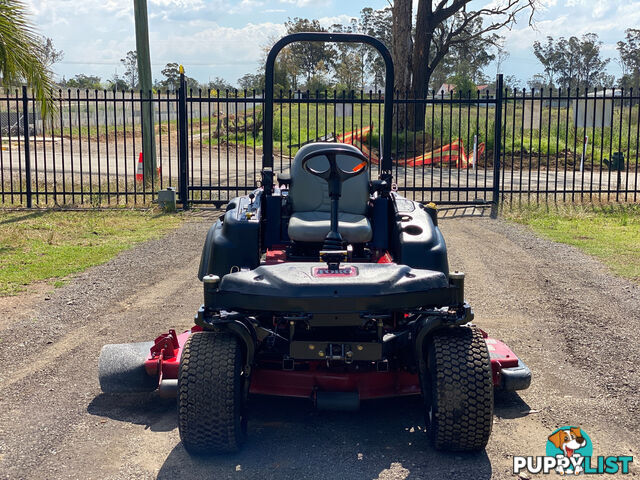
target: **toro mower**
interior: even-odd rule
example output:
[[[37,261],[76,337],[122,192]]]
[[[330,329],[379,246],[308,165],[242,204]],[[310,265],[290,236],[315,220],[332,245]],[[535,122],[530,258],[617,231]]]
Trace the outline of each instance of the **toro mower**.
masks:
[[[287,36],[277,42],[267,57],[264,115],[264,155],[260,189],[230,201],[223,216],[208,230],[198,275],[204,286],[204,303],[196,314],[194,327],[182,333],[171,330],[152,342],[103,346],[99,361],[100,384],[104,392],[159,391],[160,396],[177,396],[180,437],[189,453],[235,452],[245,441],[247,429],[247,397],[252,394],[309,398],[319,409],[354,410],[365,400],[406,395],[422,395],[427,430],[436,449],[467,451],[485,448],[492,428],[494,389],[515,390],[528,388],[532,373],[504,343],[489,337],[472,323],[474,314],[464,299],[464,273],[449,270],[447,251],[434,204],[425,205],[402,197],[393,189],[391,147],[394,72],[391,56],[383,44],[370,36],[354,34],[300,33]],[[365,43],[377,49],[385,61],[384,133],[379,179],[370,180],[369,159],[353,145],[323,142],[305,145],[296,153],[289,172],[273,172],[273,119],[274,63],[279,50],[296,41]]]

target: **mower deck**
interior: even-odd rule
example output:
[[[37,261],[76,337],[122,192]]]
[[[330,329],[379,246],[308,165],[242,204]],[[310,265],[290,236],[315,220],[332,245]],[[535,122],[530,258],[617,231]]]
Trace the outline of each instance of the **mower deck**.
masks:
[[[288,364],[266,363],[253,369],[250,393],[255,394],[307,398],[313,398],[317,391],[338,392],[357,392],[361,400],[412,395],[419,395],[421,391],[418,375],[407,371],[386,371],[388,364],[381,362],[372,364],[370,371],[343,371],[326,368],[326,362],[318,361],[307,361]],[[201,327],[196,326],[178,335],[174,329],[157,337],[144,363],[144,367],[147,374],[158,379],[157,387],[161,396],[174,397],[177,393],[177,384],[179,364],[183,346],[192,333],[202,331]],[[486,333],[482,332],[489,351],[493,376],[493,384],[496,389],[508,391],[522,390],[529,387],[531,379],[531,371],[502,341],[489,337]]]

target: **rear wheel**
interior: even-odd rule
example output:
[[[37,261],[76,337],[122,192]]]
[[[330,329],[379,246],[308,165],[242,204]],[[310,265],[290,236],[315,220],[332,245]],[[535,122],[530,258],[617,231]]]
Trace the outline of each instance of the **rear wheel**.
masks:
[[[191,453],[200,454],[236,452],[246,440],[246,417],[245,378],[243,374],[243,358],[241,345],[234,335],[209,332],[199,332],[191,335],[184,346],[179,367],[178,403],[179,431],[184,447]]]
[[[483,449],[486,445],[490,436],[493,420],[493,390],[492,373],[488,349],[480,331],[475,327],[459,327],[445,330],[434,335],[427,354],[428,371],[423,379],[423,386],[430,386],[430,391],[425,393],[426,413],[430,437],[435,448],[442,450],[463,451],[471,451]]]

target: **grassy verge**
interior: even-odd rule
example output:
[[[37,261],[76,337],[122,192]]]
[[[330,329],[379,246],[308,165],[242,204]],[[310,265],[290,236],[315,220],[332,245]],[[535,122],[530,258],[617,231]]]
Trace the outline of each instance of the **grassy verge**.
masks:
[[[0,296],[12,295],[24,290],[28,284],[38,281],[47,280],[58,287],[65,276],[108,261],[118,253],[140,242],[159,237],[180,224],[181,218],[177,215],[166,215],[151,211],[50,211],[0,212]]]
[[[527,225],[539,234],[552,240],[572,245],[598,258],[617,274],[640,283],[640,205],[576,206],[559,206],[547,205],[515,208],[511,210],[505,210],[505,218]]]

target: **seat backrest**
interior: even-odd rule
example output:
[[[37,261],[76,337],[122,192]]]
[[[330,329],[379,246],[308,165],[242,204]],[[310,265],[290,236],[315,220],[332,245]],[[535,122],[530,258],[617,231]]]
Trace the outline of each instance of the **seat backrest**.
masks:
[[[291,168],[291,182],[289,194],[294,212],[319,211],[327,212],[331,210],[328,189],[328,183],[324,180],[307,172],[303,169],[301,160],[308,154],[318,150],[335,147],[346,148],[359,152],[355,146],[339,143],[319,142],[303,146],[295,156]],[[342,212],[362,215],[366,213],[369,196],[369,177],[366,171],[362,174],[351,178],[343,182],[338,211]],[[356,158],[338,154],[337,161],[339,166],[344,170],[350,170],[361,162]],[[310,167],[320,170],[324,170],[328,164],[326,157],[320,156],[310,160]]]

